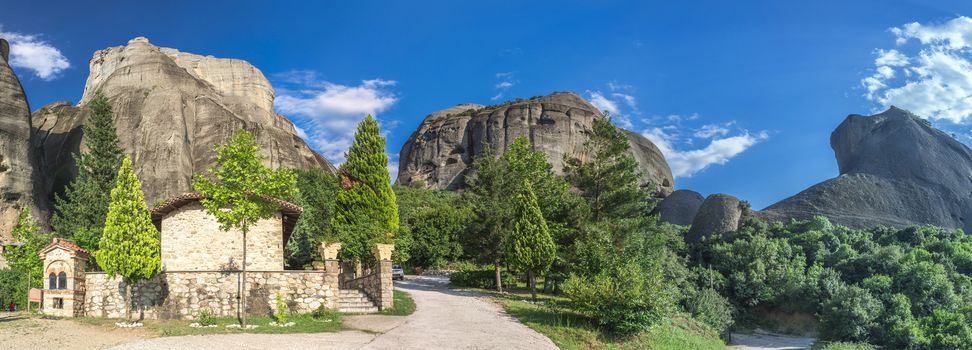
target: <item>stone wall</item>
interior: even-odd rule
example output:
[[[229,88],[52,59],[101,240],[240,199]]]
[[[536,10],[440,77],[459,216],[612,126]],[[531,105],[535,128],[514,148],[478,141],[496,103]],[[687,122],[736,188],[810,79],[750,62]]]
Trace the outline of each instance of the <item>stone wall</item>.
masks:
[[[221,231],[215,217],[208,214],[200,203],[194,202],[175,210],[164,217],[161,223],[161,258],[164,265],[163,269],[169,271],[234,271],[241,268],[240,263],[243,259],[242,233],[237,230]],[[278,212],[274,218],[261,220],[253,225],[247,235],[247,270],[258,270],[271,271],[284,269],[283,225],[281,216]]]
[[[346,289],[357,289],[363,291],[376,306],[381,310],[392,308],[394,299],[393,296],[392,262],[389,260],[381,260],[376,263],[375,268],[371,269],[371,273],[355,279],[344,282],[342,287]]]
[[[187,271],[183,272],[164,272],[152,279],[140,282],[133,286],[133,317],[143,316],[152,319],[194,319],[202,310],[217,316],[236,316],[238,289],[240,274],[236,272],[204,271]],[[271,315],[274,311],[277,292],[282,295],[292,313],[308,313],[322,306],[336,308],[338,287],[337,274],[320,271],[283,271],[255,272],[247,271],[247,315]],[[124,283],[118,279],[109,279],[105,273],[87,273],[84,309],[87,317],[99,317],[120,318],[125,316],[124,299]]]

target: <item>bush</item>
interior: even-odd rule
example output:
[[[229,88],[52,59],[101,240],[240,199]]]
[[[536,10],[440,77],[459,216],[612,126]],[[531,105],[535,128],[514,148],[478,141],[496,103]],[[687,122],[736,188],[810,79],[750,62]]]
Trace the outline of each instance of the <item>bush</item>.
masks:
[[[201,310],[197,316],[198,323],[202,326],[210,326],[216,324],[216,319],[209,311],[205,310]]]
[[[312,318],[319,320],[330,319],[334,319],[338,317],[338,313],[335,311],[327,308],[323,305],[321,305],[311,313]]]
[[[673,313],[672,308],[677,299],[671,285],[665,282],[659,267],[646,269],[632,262],[610,267],[607,272],[603,272],[590,279],[573,275],[564,283],[564,291],[577,308],[592,318],[609,332],[622,335],[631,334],[647,330],[659,320]]]
[[[275,320],[279,324],[283,324],[287,323],[288,307],[285,301],[280,293],[277,293],[275,300],[276,306],[276,311],[274,315]]]
[[[718,294],[719,293],[709,287],[702,290],[688,302],[688,310],[695,319],[710,326],[719,334],[724,334],[733,323],[733,308],[727,299]]]
[[[474,268],[470,269],[464,268],[459,271],[453,272],[450,276],[450,285],[457,287],[463,287],[489,289],[495,289],[495,271],[491,268]],[[515,279],[513,275],[506,271],[501,271],[501,280],[504,286],[509,286],[515,284]]]
[[[855,286],[851,286],[841,290],[832,298],[825,303],[821,316],[820,333],[822,339],[833,340],[867,341],[872,331],[876,328],[878,318],[884,309],[881,302],[875,298],[865,289]]]
[[[870,344],[864,343],[842,342],[824,342],[818,343],[813,345],[813,350],[873,350],[876,348]]]

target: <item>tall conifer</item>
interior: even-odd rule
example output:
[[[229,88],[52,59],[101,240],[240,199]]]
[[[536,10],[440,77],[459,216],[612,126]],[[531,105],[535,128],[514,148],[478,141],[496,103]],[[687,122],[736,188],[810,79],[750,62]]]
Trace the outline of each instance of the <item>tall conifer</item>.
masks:
[[[122,278],[125,286],[126,317],[131,320],[131,294],[132,284],[144,279],[152,278],[160,269],[160,235],[153,223],[146,204],[140,181],[134,173],[131,159],[125,155],[118,173],[116,184],[109,195],[111,199],[103,233],[100,239],[99,248],[94,255],[96,260],[109,276]]]
[[[385,151],[385,138],[380,135],[378,122],[369,114],[358,126],[355,135],[355,140],[348,153],[347,160],[340,168],[343,188],[337,194],[335,212],[332,223],[343,243],[342,254],[347,258],[370,260],[370,246],[375,243],[391,243],[399,227],[399,219],[395,193],[391,187],[391,181],[388,169],[388,157]]]
[[[549,268],[556,255],[556,246],[541,212],[537,199],[529,182],[524,181],[516,198],[514,204],[512,227],[508,236],[504,241],[504,249],[507,261],[515,268],[528,273],[528,284],[534,301],[536,301],[536,275],[545,271]]]

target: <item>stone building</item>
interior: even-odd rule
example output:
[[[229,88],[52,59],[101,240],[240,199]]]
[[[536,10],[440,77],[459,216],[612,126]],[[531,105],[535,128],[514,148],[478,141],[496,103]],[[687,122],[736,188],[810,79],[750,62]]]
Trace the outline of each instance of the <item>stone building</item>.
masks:
[[[368,274],[351,279],[341,279],[341,265],[336,258],[341,243],[322,245],[320,252],[324,261],[323,270],[284,270],[284,248],[302,211],[299,206],[279,199],[265,198],[279,207],[273,217],[256,222],[247,234],[246,280],[242,282],[243,234],[237,230],[222,231],[214,216],[207,213],[200,202],[204,197],[198,193],[187,193],[166,201],[152,209],[153,221],[160,232],[160,247],[162,270],[156,277],[133,284],[130,304],[135,317],[169,319],[193,319],[203,312],[218,316],[234,316],[238,314],[241,285],[245,282],[247,301],[244,312],[249,315],[269,315],[274,313],[275,298],[279,295],[287,302],[289,311],[300,313],[310,312],[322,307],[347,312],[373,312],[393,306],[390,260],[392,245],[380,245],[375,248],[377,264]],[[40,253],[45,259],[45,274],[49,269],[55,277],[44,288],[43,312],[50,315],[121,318],[125,316],[124,282],[103,272],[85,272],[84,268],[88,253],[66,240],[56,239]],[[67,281],[62,284],[59,279],[62,272]]]

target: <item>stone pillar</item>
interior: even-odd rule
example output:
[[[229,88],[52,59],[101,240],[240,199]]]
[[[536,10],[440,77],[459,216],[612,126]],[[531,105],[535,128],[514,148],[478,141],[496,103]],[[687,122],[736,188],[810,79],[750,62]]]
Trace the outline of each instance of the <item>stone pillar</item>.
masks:
[[[377,293],[379,297],[375,301],[380,310],[390,309],[394,307],[393,289],[392,262],[392,253],[394,249],[394,244],[376,244],[373,250],[374,255],[377,262],[376,265],[378,277],[378,286],[379,292]]]
[[[340,262],[337,257],[342,245],[339,241],[334,243],[320,243],[319,252],[325,264],[324,283],[331,291],[325,292],[326,300],[325,307],[333,309],[337,308],[338,292],[340,288]]]

